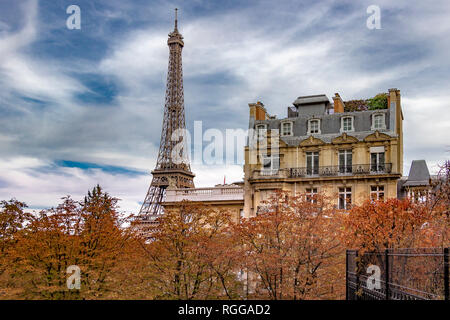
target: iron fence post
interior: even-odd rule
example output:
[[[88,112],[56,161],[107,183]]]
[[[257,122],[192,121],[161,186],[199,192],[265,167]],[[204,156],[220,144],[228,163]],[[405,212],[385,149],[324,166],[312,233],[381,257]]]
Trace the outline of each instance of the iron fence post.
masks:
[[[359,300],[359,293],[360,283],[360,279],[359,275],[360,275],[359,271],[360,263],[358,259],[359,253],[357,249],[355,252],[356,272],[356,282],[354,296],[355,296],[355,300]]]
[[[385,299],[388,300],[389,300],[390,296],[390,292],[389,283],[390,279],[389,274],[389,249],[385,249],[385,287],[386,295]]]
[[[350,251],[346,250],[346,300],[350,300],[347,298],[349,298],[349,294],[348,293],[349,289],[349,285],[348,281],[349,283],[348,270],[349,266],[348,263],[349,261],[348,256],[349,252]]]
[[[445,300],[450,300],[449,283],[449,248],[447,247],[448,248],[444,248],[444,292]]]

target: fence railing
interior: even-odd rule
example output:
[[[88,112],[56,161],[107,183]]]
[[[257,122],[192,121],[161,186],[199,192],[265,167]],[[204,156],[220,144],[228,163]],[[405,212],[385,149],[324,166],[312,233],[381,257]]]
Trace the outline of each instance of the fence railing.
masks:
[[[369,175],[387,174],[392,173],[392,163],[379,163],[375,164],[361,164],[345,165],[329,166],[307,167],[302,167],[278,169],[269,169],[253,170],[253,178],[301,178],[303,177],[308,178],[334,176],[346,176]]]
[[[355,250],[347,250],[346,255],[346,300],[449,300],[449,248],[412,248],[410,249],[387,249],[381,252],[367,252],[361,255]]]
[[[230,200],[243,200],[244,191],[242,187],[233,185],[234,186],[227,186],[207,188],[197,188],[175,189],[166,189],[166,195],[165,202],[175,202],[184,200],[195,201],[207,201]]]

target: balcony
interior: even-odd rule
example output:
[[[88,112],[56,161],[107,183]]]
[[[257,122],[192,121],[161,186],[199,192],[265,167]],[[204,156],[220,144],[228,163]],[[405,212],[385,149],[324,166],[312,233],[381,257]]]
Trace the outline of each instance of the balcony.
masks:
[[[369,175],[373,175],[388,174],[392,173],[392,163],[382,163],[377,165],[365,164],[357,164],[346,166],[322,166],[314,168],[303,167],[295,168],[288,168],[276,170],[254,170],[252,174],[252,179],[274,179],[297,178],[329,177],[346,176]]]
[[[289,176],[289,172],[285,169],[273,170],[269,170],[265,169],[263,170],[254,170],[253,173],[252,178],[255,179],[264,179],[283,178],[288,178]]]
[[[243,200],[243,194],[244,196],[243,188],[238,186],[226,186],[207,188],[197,188],[166,190],[166,197],[165,202],[176,202],[184,200],[204,202],[211,201]]]
[[[305,167],[297,168],[290,168],[290,178],[309,177],[346,176],[365,175],[369,175],[388,174],[392,172],[392,163],[382,163],[377,165],[373,164],[357,164],[346,166],[322,166],[314,168]]]

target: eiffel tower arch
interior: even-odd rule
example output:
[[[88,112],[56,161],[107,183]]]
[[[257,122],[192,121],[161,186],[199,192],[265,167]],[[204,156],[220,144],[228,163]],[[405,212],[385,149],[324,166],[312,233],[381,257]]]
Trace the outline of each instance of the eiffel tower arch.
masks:
[[[162,204],[165,198],[166,190],[169,186],[177,188],[193,188],[194,184],[193,179],[195,175],[192,173],[187,155],[187,147],[186,140],[183,136],[186,130],[185,123],[184,93],[183,86],[182,59],[182,49],[184,45],[183,38],[178,29],[177,9],[175,9],[175,24],[173,32],[169,33],[169,37],[167,43],[169,47],[169,59],[165,98],[164,114],[159,151],[156,166],[152,172],[152,180],[146,196],[141,208],[138,216],[134,224],[138,226],[144,234],[150,231],[157,226],[157,217],[163,214],[163,209]]]

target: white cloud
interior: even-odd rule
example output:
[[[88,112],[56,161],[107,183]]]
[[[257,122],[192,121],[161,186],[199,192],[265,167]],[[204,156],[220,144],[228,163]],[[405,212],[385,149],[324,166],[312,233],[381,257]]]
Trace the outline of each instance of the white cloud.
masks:
[[[30,207],[44,208],[57,205],[62,197],[70,194],[74,200],[81,200],[86,195],[88,190],[92,189],[96,184],[100,184],[104,190],[113,196],[122,200],[119,203],[122,210],[131,213],[135,213],[139,211],[139,201],[142,201],[149,184],[149,177],[140,175],[135,176],[131,176],[123,174],[111,174],[98,169],[83,170],[78,168],[57,167],[50,170],[46,166],[50,164],[44,162],[39,159],[22,157],[13,159],[7,162],[0,162],[0,166],[1,180],[8,186],[0,189],[0,199],[9,199],[14,197],[21,201],[26,202]]]
[[[4,85],[4,90],[10,94],[15,91],[26,97],[38,99],[42,99],[58,103],[64,103],[74,93],[82,90],[83,87],[75,80],[59,72],[58,67],[49,61],[43,61],[24,53],[25,49],[35,41],[37,40],[38,29],[37,10],[37,0],[30,0],[22,4],[22,9],[25,23],[24,27],[15,33],[6,33],[0,40],[0,54],[2,58],[0,61],[0,73],[2,77],[1,81]]]
[[[37,0],[30,0],[26,2],[23,2],[21,7],[23,12],[25,13],[25,19],[24,17],[25,24],[21,30],[16,33],[12,33],[8,32],[10,28],[4,21],[1,25],[3,30],[2,37],[0,40],[0,54],[4,57],[9,55],[13,55],[16,51],[26,46],[30,43],[35,40],[36,33],[37,13]]]
[[[447,157],[449,120],[448,109],[449,68],[447,35],[450,27],[447,17],[450,12],[449,4],[441,1],[434,5],[382,0],[379,4],[382,10],[382,29],[369,32],[365,26],[366,8],[371,2],[340,2],[348,12],[333,12],[338,3],[334,1],[320,1],[298,7],[296,2],[287,2],[277,7],[272,1],[201,16],[181,16],[180,29],[185,37],[185,46],[183,54],[187,126],[191,127],[194,120],[204,120],[204,127],[220,129],[246,127],[248,120],[247,103],[262,99],[270,113],[285,117],[286,108],[298,95],[339,92],[344,99],[365,98],[392,87],[401,88],[405,118],[405,174],[412,159],[426,158],[431,170],[438,161]],[[95,11],[99,18],[95,34],[107,43],[104,56],[98,60],[76,59],[71,62],[35,56],[30,48],[39,39],[45,39],[48,28],[39,29],[40,24],[49,24],[38,11],[37,1],[28,1],[23,8],[25,23],[17,32],[1,23],[0,46],[1,97],[5,116],[0,121],[0,179],[12,185],[6,189],[0,189],[0,199],[14,196],[35,206],[54,206],[61,196],[69,193],[78,198],[98,182],[113,195],[123,198],[123,206],[132,210],[138,210],[137,202],[143,200],[151,178],[109,174],[97,169],[55,168],[47,171],[39,169],[61,159],[119,166],[148,171],[154,168],[157,155],[164,100],[168,52],[166,41],[172,25],[159,16],[169,8],[163,2],[141,8],[132,3],[110,0],[108,9]],[[73,97],[78,93],[90,91],[71,73],[90,73],[111,78],[118,83],[118,92],[110,106],[79,102]],[[227,175],[227,182],[242,180],[242,166],[207,166],[194,165],[196,186],[209,186],[223,182],[223,176]],[[99,17],[131,23],[146,16],[152,17],[152,25],[139,24],[139,28],[112,34],[107,33]],[[18,95],[50,102],[44,108],[19,100]],[[402,46],[419,52],[396,52]],[[6,116],[20,111],[20,116]]]
[[[194,182],[196,187],[211,187],[218,184],[223,184],[224,176],[227,184],[242,181],[244,176],[243,167],[238,165],[218,165],[216,166],[198,165],[191,166],[191,170],[196,174],[196,178],[194,178]]]

